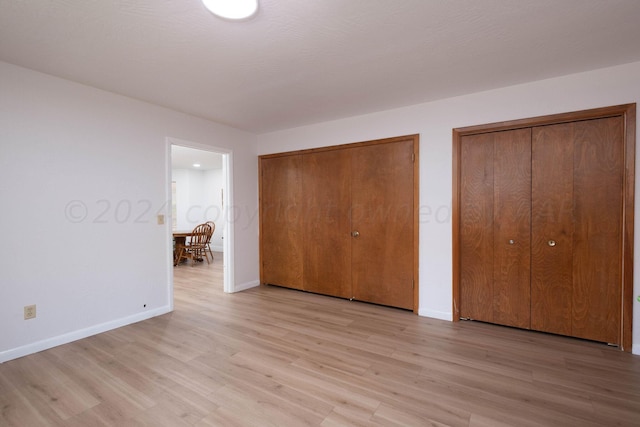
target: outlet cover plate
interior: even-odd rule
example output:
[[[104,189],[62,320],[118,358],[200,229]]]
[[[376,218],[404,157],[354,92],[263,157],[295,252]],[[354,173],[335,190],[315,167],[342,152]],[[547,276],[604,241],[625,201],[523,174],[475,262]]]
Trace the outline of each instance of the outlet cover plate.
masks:
[[[33,305],[28,305],[24,307],[24,318],[25,320],[32,319],[36,317],[36,306],[35,304]]]

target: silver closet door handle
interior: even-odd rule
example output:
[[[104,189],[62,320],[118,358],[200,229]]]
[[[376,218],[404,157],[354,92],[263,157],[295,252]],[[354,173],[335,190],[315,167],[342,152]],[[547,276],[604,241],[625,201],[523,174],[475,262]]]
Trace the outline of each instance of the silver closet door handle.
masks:
[[[357,231],[354,231],[351,233],[352,237],[357,237],[361,234]]]
[[[548,242],[548,246],[553,247],[557,246],[556,245],[556,241],[554,240],[549,240]]]

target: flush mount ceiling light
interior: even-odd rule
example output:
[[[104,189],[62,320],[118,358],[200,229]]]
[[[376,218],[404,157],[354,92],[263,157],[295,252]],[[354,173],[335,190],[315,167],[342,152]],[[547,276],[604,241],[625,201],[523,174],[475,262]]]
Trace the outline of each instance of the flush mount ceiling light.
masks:
[[[205,7],[211,12],[220,17],[231,20],[241,20],[250,18],[257,12],[258,6],[258,0],[202,0]]]

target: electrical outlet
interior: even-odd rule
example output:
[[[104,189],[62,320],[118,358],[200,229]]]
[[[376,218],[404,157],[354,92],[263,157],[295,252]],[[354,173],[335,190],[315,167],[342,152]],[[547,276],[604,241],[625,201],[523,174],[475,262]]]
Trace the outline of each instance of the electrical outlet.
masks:
[[[36,304],[32,305],[24,306],[24,318],[25,320],[32,319],[36,317]]]
[[[165,222],[165,216],[161,214],[157,215],[157,224],[159,225],[163,225]]]

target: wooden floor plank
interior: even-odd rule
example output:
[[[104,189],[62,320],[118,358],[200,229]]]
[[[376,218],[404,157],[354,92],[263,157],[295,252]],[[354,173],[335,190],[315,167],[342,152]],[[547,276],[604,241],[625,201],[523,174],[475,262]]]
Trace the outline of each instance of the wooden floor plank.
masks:
[[[25,426],[202,426],[433,426],[488,427],[515,426],[640,426],[640,358],[598,343],[474,322],[451,323],[417,316],[407,311],[263,285],[234,295],[222,292],[223,256],[217,252],[213,264],[180,265],[174,269],[174,312],[8,362],[0,365],[0,425],[4,427]]]

